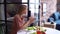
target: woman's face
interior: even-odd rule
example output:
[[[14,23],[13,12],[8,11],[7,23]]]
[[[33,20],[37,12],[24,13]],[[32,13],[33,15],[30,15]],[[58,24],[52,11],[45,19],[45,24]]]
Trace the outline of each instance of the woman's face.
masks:
[[[26,9],[22,11],[22,15],[23,17],[27,17],[27,11],[28,13],[27,9],[26,7]]]
[[[27,14],[27,8],[21,12],[23,13],[21,14]]]

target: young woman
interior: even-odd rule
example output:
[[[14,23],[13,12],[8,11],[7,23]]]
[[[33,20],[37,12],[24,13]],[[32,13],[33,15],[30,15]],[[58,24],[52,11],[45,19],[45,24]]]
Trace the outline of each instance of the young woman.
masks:
[[[28,21],[26,22],[25,23],[23,15],[26,15],[27,11],[27,6],[23,5],[20,5],[18,11],[18,12],[14,17],[14,19],[12,29],[11,34],[17,34],[17,31],[21,30],[25,28],[32,23],[33,23],[34,19],[33,17],[30,17]]]

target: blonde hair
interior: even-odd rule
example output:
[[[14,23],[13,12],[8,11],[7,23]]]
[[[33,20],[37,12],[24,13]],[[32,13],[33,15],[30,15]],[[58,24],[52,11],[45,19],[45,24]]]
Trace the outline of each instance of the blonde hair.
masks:
[[[26,5],[19,5],[18,7],[18,11],[17,9],[18,13],[20,13],[25,10],[26,10]]]

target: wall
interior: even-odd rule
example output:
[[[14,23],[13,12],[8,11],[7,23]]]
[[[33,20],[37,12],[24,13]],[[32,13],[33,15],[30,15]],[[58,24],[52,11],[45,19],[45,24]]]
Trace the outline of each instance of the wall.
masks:
[[[51,14],[54,14],[52,13],[56,12],[56,8],[57,0],[41,0],[40,3],[41,8],[40,9],[40,19],[41,17],[40,21],[42,21],[43,17],[44,18],[46,19],[47,22],[47,20]],[[46,16],[44,17],[42,15],[42,9],[43,11],[42,7],[43,9],[42,4],[45,3],[47,4],[47,8],[45,9],[47,9]]]

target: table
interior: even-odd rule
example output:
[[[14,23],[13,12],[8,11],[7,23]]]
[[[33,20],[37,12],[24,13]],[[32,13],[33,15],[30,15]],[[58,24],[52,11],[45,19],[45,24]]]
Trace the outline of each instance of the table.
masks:
[[[47,30],[46,33],[47,34],[60,34],[60,31],[59,31],[55,29],[49,28],[44,28]]]
[[[45,24],[44,22],[44,27],[54,28],[55,30],[56,26],[56,23],[52,24],[50,22],[46,22]]]
[[[47,30],[46,33],[47,34],[60,34],[60,31],[59,31],[55,29],[43,27],[43,28]],[[17,34],[29,34],[33,32],[36,32],[34,31],[33,30],[27,33],[26,32],[21,30],[22,31],[18,31]]]

